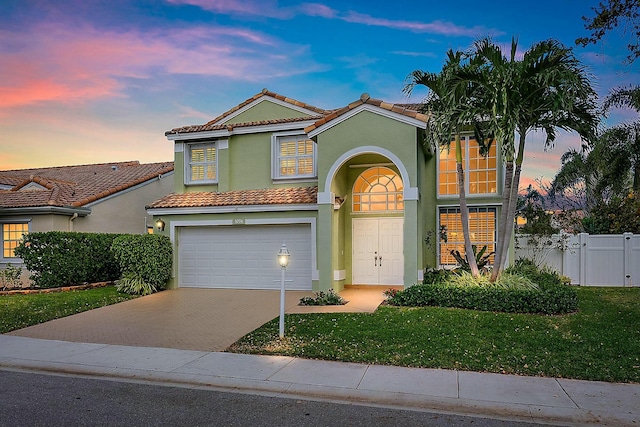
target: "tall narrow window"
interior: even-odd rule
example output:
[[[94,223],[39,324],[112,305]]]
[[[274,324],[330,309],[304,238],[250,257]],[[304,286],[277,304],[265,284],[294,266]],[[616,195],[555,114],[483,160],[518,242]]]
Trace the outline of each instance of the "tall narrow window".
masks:
[[[186,171],[187,183],[195,184],[202,183],[217,183],[217,151],[214,143],[203,143],[201,144],[189,144],[187,152],[187,163]]]
[[[28,230],[28,223],[4,223],[2,226],[3,257],[4,258],[15,258],[14,250],[21,242],[23,235],[27,234]]]
[[[304,135],[286,135],[282,136],[275,136],[273,147],[274,155],[273,178],[279,179],[313,178],[317,176],[316,161],[316,153],[315,142]]]
[[[467,194],[472,196],[476,195],[497,194],[497,150],[495,142],[492,144],[486,156],[482,155],[479,147],[476,141],[473,137],[461,137],[463,160],[463,166],[465,173],[465,190]],[[459,194],[457,183],[457,174],[455,152],[456,143],[453,140],[448,148],[444,148],[439,152],[438,171],[438,192],[439,196],[454,196]]]
[[[457,263],[455,259],[451,254],[451,250],[458,250],[461,254],[465,255],[464,244],[464,238],[462,230],[462,225],[460,209],[456,207],[451,208],[440,208],[439,215],[439,222],[441,238],[439,248],[439,261],[441,265],[454,265]],[[485,253],[488,254],[495,251],[496,239],[496,207],[469,207],[469,225],[472,244],[477,246],[479,251],[485,244],[487,248]],[[493,256],[489,262],[493,264]]]
[[[352,199],[352,208],[353,212],[368,212],[399,211],[403,210],[403,183],[401,177],[395,172],[389,168],[385,167],[373,167],[366,170],[357,178],[353,188]]]

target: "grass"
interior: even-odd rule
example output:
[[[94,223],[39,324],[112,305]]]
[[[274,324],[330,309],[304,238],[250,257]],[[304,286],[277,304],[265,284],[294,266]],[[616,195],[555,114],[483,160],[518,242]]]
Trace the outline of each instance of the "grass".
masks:
[[[581,306],[577,313],[559,316],[499,313],[436,307],[408,308],[382,306],[373,314],[351,313],[335,313],[287,315],[285,337],[282,341],[278,339],[278,318],[243,337],[228,350],[243,353],[282,355],[320,359],[403,366],[452,369],[617,382],[640,382],[640,288],[577,288]]]
[[[113,286],[81,290],[40,294],[20,294],[0,296],[0,333],[5,333],[58,318],[109,305],[124,301],[135,297],[127,294],[118,293]]]

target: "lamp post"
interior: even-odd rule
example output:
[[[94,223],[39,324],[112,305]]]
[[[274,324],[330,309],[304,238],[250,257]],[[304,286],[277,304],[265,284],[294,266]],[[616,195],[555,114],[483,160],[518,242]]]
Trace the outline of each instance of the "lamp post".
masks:
[[[280,307],[279,330],[279,337],[282,338],[284,337],[284,317],[285,295],[285,271],[288,264],[290,255],[285,243],[283,242],[282,246],[279,251],[277,256],[279,264],[281,268],[281,279],[280,302]]]

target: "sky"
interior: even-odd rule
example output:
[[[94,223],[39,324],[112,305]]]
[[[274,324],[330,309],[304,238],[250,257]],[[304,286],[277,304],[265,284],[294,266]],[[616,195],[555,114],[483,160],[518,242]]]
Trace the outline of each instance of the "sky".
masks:
[[[202,124],[265,89],[326,109],[342,107],[366,94],[390,102],[420,102],[428,92],[418,87],[409,99],[402,92],[407,75],[416,69],[439,72],[448,49],[466,50],[477,38],[488,36],[507,47],[515,36],[522,51],[538,41],[554,38],[571,47],[577,37],[588,35],[581,16],[592,16],[597,0],[560,0],[471,2],[326,0],[303,2],[268,0],[110,0],[0,0],[0,122],[0,170],[137,160],[144,163],[173,160],[173,144],[164,137],[164,131],[188,124]],[[576,55],[588,67],[594,87],[602,97],[614,87],[640,83],[640,64],[624,65],[626,40],[619,30],[597,45],[575,48]],[[551,151],[543,151],[544,135],[535,134],[528,137],[521,187],[537,179],[551,179],[560,166],[560,155],[570,147],[580,148],[578,136],[562,133]],[[638,117],[633,111],[617,110],[606,121],[611,125]]]

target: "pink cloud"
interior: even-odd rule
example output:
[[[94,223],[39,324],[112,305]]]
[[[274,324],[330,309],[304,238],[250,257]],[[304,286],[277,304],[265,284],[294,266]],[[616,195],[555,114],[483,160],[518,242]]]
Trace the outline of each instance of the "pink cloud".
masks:
[[[208,11],[227,14],[250,15],[283,19],[292,17],[292,12],[284,9],[279,9],[276,1],[268,0],[257,1],[235,0],[168,0],[169,3],[181,5],[189,5],[196,6]]]
[[[40,24],[21,34],[20,46],[11,48],[0,46],[3,64],[0,68],[0,108],[46,102],[74,102],[105,97],[125,96],[126,78],[147,79],[159,73],[221,76],[240,80],[255,81],[280,73],[285,69],[290,75],[306,71],[303,67],[286,66],[287,62],[299,61],[296,55],[307,55],[306,48],[288,45],[257,32],[241,28],[217,27],[211,28],[201,27],[159,32],[103,32],[90,27],[71,28],[50,24]],[[0,37],[16,38],[15,34],[0,31]],[[278,64],[272,61],[273,55],[282,57]],[[308,70],[314,66],[311,61],[306,61]]]
[[[325,5],[316,3],[305,3],[298,7],[298,10],[303,14],[310,16],[318,16],[323,17],[329,19],[335,18],[337,14],[335,10]]]

